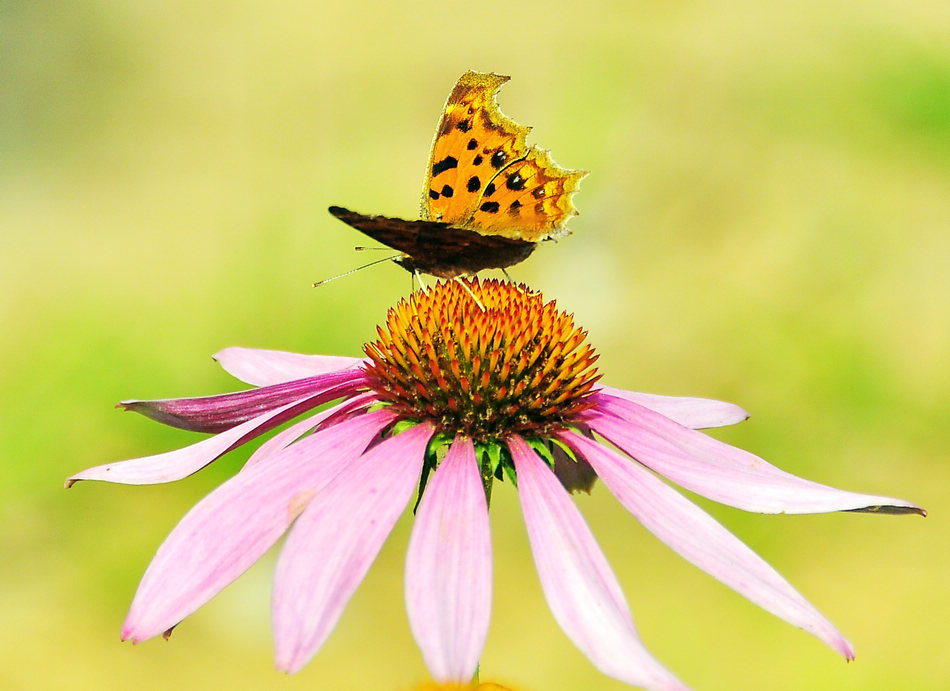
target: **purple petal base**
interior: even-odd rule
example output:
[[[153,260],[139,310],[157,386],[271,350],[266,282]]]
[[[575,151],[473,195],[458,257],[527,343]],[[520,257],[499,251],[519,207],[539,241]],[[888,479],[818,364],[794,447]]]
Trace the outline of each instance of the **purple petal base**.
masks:
[[[343,396],[352,394],[365,386],[365,379],[361,371],[353,369],[310,377],[239,392],[212,396],[153,400],[132,400],[120,402],[117,407],[140,413],[163,424],[191,431],[210,433],[219,433],[276,408],[298,399],[324,394],[323,398],[316,405]]]
[[[126,484],[153,484],[175,481],[191,475],[229,451],[303,413],[326,401],[337,397],[350,388],[349,383],[336,390],[330,390],[313,397],[294,402],[266,413],[212,437],[180,449],[156,455],[102,465],[86,469],[66,480],[67,489],[79,480],[95,480]]]

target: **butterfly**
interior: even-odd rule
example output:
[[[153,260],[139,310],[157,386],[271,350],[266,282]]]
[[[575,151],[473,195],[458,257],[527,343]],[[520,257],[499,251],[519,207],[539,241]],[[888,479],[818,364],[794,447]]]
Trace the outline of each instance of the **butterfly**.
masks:
[[[570,233],[564,223],[577,212],[571,199],[586,171],[561,169],[546,150],[525,144],[528,127],[521,126],[503,114],[495,101],[498,90],[510,77],[496,74],[470,71],[462,75],[448,97],[434,137],[424,183],[420,221],[357,213],[334,205],[328,209],[333,216],[402,254],[393,260],[412,273],[425,273],[448,279],[492,268],[503,269],[525,260],[542,240],[556,239]]]

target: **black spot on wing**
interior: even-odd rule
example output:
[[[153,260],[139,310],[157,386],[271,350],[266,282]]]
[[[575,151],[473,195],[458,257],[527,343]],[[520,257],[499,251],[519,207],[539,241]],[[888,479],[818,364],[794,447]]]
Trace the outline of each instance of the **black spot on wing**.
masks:
[[[495,186],[493,182],[490,182],[486,187],[484,192],[484,196],[491,196],[496,190]]]
[[[430,198],[434,200],[438,199],[440,195],[439,192],[436,191],[430,188],[428,193]]]
[[[467,185],[467,191],[473,193],[479,190],[481,186],[480,179],[476,176],[473,176],[468,180]]]
[[[453,196],[454,192],[453,188],[447,184],[443,186],[441,192],[442,196],[449,198]]]
[[[479,207],[481,211],[488,213],[497,213],[499,209],[499,202],[485,202]]]
[[[473,160],[473,165],[477,166],[481,164],[483,161],[483,159],[481,155],[476,155]]]
[[[525,186],[525,179],[517,171],[507,177],[506,186],[509,190],[518,191],[523,190]]]
[[[473,139],[470,139],[467,145],[467,149],[469,150],[473,150],[477,148],[478,144],[476,140],[477,139],[471,138]]]
[[[432,168],[432,177],[436,177],[447,170],[458,167],[458,163],[457,159],[451,156],[447,156],[442,160],[434,164]]]
[[[508,158],[508,154],[503,150],[499,149],[493,153],[490,162],[492,166],[496,169],[500,168],[504,165]]]

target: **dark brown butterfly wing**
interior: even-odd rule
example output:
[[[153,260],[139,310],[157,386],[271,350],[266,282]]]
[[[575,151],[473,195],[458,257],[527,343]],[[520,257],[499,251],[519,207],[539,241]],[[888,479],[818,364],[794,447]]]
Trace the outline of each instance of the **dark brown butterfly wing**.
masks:
[[[409,271],[426,273],[442,278],[453,278],[460,275],[469,275],[485,269],[504,268],[521,262],[533,252],[536,243],[495,235],[484,235],[476,231],[455,227],[443,222],[399,219],[376,215],[368,216],[332,205],[328,211],[337,218],[383,244],[403,253],[403,257],[394,260]]]

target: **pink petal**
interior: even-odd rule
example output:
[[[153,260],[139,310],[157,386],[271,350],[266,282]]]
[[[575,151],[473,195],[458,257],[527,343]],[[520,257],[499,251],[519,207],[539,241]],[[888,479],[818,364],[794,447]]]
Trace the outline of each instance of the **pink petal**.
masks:
[[[374,393],[368,392],[353,397],[329,409],[298,422],[270,438],[259,447],[248,459],[243,469],[250,467],[269,458],[319,426],[325,428],[330,425],[348,418],[355,414],[360,414],[368,407],[378,400]]]
[[[67,488],[79,480],[96,480],[135,485],[170,482],[181,479],[197,471],[231,450],[287,421],[325,401],[325,395],[333,395],[331,391],[277,408],[217,435],[180,449],[160,454],[102,465],[84,470],[65,481]]]
[[[375,435],[394,419],[390,413],[377,411],[319,432],[292,446],[266,464],[261,464],[231,478],[198,503],[178,524],[158,550],[140,584],[122,630],[122,638],[141,641],[171,628],[206,602],[253,564],[282,534],[314,494],[362,452]]]
[[[561,627],[574,643],[601,672],[627,683],[651,689],[685,689],[685,685],[653,658],[640,641],[628,607],[617,580],[584,520],[564,489],[551,471],[520,437],[514,436],[507,441],[516,469],[519,493],[528,534],[538,573],[549,607]]]
[[[608,396],[597,396],[598,408],[585,413],[585,421],[596,431],[635,459],[676,483],[707,498],[745,510],[766,513],[809,513],[844,510],[868,510],[892,513],[925,513],[918,506],[900,499],[847,492],[803,479],[783,471],[752,454],[682,426],[660,414],[634,403]]]
[[[435,427],[430,423],[422,423],[382,442],[348,465],[309,505],[290,532],[279,557],[273,594],[273,617],[277,668],[295,673],[316,653],[336,624],[346,604],[372,564],[389,533],[408,503],[420,478],[425,451]]]
[[[257,386],[276,384],[357,367],[363,361],[359,358],[336,356],[310,355],[273,350],[233,347],[229,347],[220,351],[213,356],[226,371],[241,381]]]
[[[643,467],[594,441],[571,432],[558,435],[588,461],[608,488],[631,514],[656,536],[681,556],[762,608],[814,635],[850,660],[854,658],[853,647],[830,622],[789,584],[782,576],[713,518],[672,489]]]
[[[153,400],[133,400],[120,402],[119,407],[140,413],[161,423],[191,431],[214,433],[226,430],[268,411],[290,402],[319,394],[324,396],[314,405],[354,393],[365,386],[363,374],[355,369],[311,377],[234,393],[200,397]]]
[[[487,503],[472,440],[458,436],[428,484],[417,512],[409,544],[406,567],[406,600],[410,626],[432,676],[438,682],[469,682],[476,672],[489,628],[492,591],[492,556]]]
[[[734,404],[707,398],[669,396],[629,391],[611,387],[601,386],[598,390],[599,394],[625,399],[659,413],[689,428],[699,429],[732,425],[750,418],[748,412]]]

